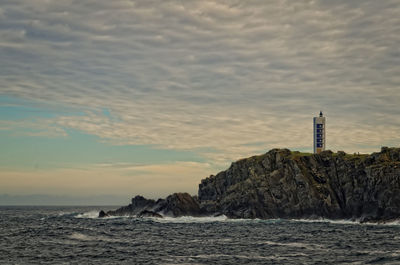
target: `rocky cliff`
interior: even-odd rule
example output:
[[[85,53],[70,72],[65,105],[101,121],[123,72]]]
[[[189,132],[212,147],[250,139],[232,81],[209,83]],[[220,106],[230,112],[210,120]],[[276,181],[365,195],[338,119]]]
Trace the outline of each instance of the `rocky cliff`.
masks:
[[[172,216],[192,215],[196,216],[222,214],[232,218],[313,218],[322,217],[336,219],[351,218],[363,221],[382,221],[400,218],[400,148],[382,148],[381,152],[368,155],[350,155],[343,152],[334,153],[327,151],[317,154],[304,154],[286,149],[273,149],[265,154],[244,159],[235,162],[226,170],[202,180],[199,186],[198,197],[193,197],[188,194],[173,194],[163,200],[156,201],[143,199],[133,199],[132,204],[106,214],[114,215],[129,214],[136,215],[145,210]]]

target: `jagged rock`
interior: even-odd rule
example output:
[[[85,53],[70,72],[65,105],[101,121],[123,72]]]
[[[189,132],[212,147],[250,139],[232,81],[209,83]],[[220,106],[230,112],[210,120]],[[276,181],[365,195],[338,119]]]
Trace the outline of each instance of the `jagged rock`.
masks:
[[[175,193],[170,195],[164,200],[155,206],[155,211],[164,213],[166,215],[170,215],[175,217],[184,216],[201,216],[202,214],[198,201],[188,193]]]
[[[148,217],[163,218],[163,216],[162,215],[152,211],[146,210],[144,210],[138,214],[137,217],[143,218],[144,217]]]
[[[400,218],[400,148],[393,148],[383,147],[380,152],[369,155],[349,154],[342,152],[334,153],[328,150],[317,154],[305,154],[284,149],[273,149],[263,155],[255,156],[235,162],[226,170],[202,180],[199,186],[198,197],[183,193],[174,193],[166,198],[155,201],[136,196],[130,205],[106,213],[110,215],[136,215],[141,213],[180,216],[188,215],[195,216],[214,215],[223,214],[231,218],[311,218],[322,217],[336,219],[343,218],[364,221],[380,222]]]
[[[320,154],[314,154],[302,155],[296,151],[292,153],[286,149],[274,149],[263,155],[241,160],[232,164],[229,169],[201,181],[198,198],[202,207],[209,211],[221,212],[231,218],[300,218],[316,216],[330,218],[352,218],[370,221],[387,220],[400,217],[400,148],[382,148],[381,152],[368,155],[348,155],[342,152],[336,155],[330,151],[325,151]]]
[[[121,207],[116,210],[112,211],[108,211],[107,214],[110,216],[134,216],[138,214],[142,211],[148,209],[150,209],[156,205],[155,201],[150,199],[146,199],[139,195],[133,198],[132,198],[131,202],[132,203],[127,206]]]
[[[150,199],[147,199],[142,196],[136,196],[131,200],[131,204],[134,209],[142,208],[151,207],[155,204],[155,201]]]
[[[98,218],[99,217],[100,218],[109,217],[109,215],[102,210],[99,212]]]
[[[187,193],[175,193],[170,195],[165,199],[158,199],[157,201],[146,199],[141,196],[137,196],[133,198],[131,203],[127,206],[121,207],[116,210],[112,211],[108,211],[106,214],[109,216],[134,216],[143,217],[144,214],[149,215],[154,214],[160,216],[152,216],[157,217],[164,215],[175,217],[182,216],[201,216],[203,212],[200,207],[197,197],[193,197]]]

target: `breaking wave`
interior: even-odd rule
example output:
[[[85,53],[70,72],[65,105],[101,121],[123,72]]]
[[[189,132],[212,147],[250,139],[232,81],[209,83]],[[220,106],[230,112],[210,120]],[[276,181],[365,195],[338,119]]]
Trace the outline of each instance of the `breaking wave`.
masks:
[[[274,223],[287,221],[291,222],[314,223],[327,223],[343,225],[371,225],[400,226],[400,219],[394,220],[387,222],[360,222],[360,220],[354,219],[339,219],[337,220],[321,218],[311,219],[235,219],[229,218],[223,214],[219,216],[215,216],[195,217],[191,216],[173,217],[165,216],[162,218],[153,217],[149,217],[139,218],[135,216],[116,216],[104,217],[105,220],[109,219],[124,218],[131,218],[139,220],[150,220],[161,223],[198,223],[221,222],[261,222]],[[92,219],[97,219],[99,211],[93,211],[95,210],[86,212],[82,213],[59,213],[58,216],[74,216],[75,218]]]
[[[335,220],[331,219],[319,218],[317,219],[291,219],[289,220],[295,222],[316,223],[326,223],[348,225],[375,225],[379,226],[380,225],[399,226],[400,224],[400,219],[390,221],[386,222],[362,222],[358,219],[353,219],[355,220],[349,219],[341,219]]]
[[[76,215],[75,217],[78,218],[87,218],[91,219],[98,218],[99,212],[97,211],[88,211],[90,212],[81,213]]]
[[[17,208],[2,215],[0,232],[5,240],[0,240],[0,249],[4,255],[0,255],[0,264],[36,264],[46,260],[54,264],[67,264],[72,262],[78,264],[113,264],[120,261],[130,264],[278,264],[367,264],[371,263],[400,264],[400,219],[383,224],[361,223],[357,220],[301,219],[295,220],[273,219],[268,220],[256,219],[230,219],[226,216],[192,217],[165,217],[161,219],[155,218],[120,217],[98,218],[99,207],[63,207],[53,208],[45,207],[33,209]]]

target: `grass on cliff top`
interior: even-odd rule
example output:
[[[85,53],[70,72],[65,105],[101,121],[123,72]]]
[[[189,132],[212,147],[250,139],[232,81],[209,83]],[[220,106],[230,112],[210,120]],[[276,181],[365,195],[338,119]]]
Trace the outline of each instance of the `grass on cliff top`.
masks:
[[[248,160],[247,161],[259,162],[263,160],[265,158],[266,154],[260,154],[262,155],[257,155],[245,158],[242,158],[236,161],[237,162]],[[307,153],[296,151],[291,151],[291,154],[290,158],[293,159],[294,159],[305,156],[309,156],[314,155],[311,153]]]
[[[259,162],[263,160],[265,156],[265,154],[261,154],[263,155],[257,155],[245,158],[242,158],[236,161],[236,162],[245,161],[243,160],[248,160],[252,161]]]
[[[314,153],[310,153],[295,151],[291,151],[291,158],[294,159],[301,157],[308,156],[314,155],[312,154]]]
[[[361,154],[357,153],[351,154],[345,153],[342,157],[346,160],[359,159],[363,160],[370,155],[367,154]],[[300,158],[301,157],[306,157],[314,155],[314,153],[303,152],[297,151],[291,151],[291,153],[290,158],[295,160]],[[236,161],[237,162],[246,160],[250,161],[259,162],[263,160],[266,154],[260,154],[262,155],[257,155],[245,158],[242,158]],[[333,153],[332,151],[332,157],[337,157],[340,155],[337,153]]]
[[[347,160],[354,159],[364,159],[368,156],[370,155],[366,154],[358,154],[360,153],[348,154],[347,153],[342,157],[345,159],[349,159]],[[333,153],[332,156],[335,157],[339,156],[338,153]]]
[[[364,159],[369,155],[367,154],[361,154],[357,153],[351,154],[345,153],[343,157],[343,159],[349,160],[354,159]],[[301,157],[314,155],[313,153],[309,153],[296,151],[291,151],[291,158],[294,159]],[[339,155],[339,153],[332,153],[332,157],[338,157]]]

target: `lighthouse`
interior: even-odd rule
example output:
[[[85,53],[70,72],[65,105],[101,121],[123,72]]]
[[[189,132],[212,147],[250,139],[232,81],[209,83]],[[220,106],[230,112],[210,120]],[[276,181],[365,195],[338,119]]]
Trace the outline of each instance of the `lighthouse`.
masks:
[[[323,114],[321,110],[319,116],[320,117],[314,117],[313,120],[313,133],[314,137],[313,148],[313,152],[318,154],[323,151],[325,150],[326,144],[326,128],[325,117],[323,117]]]

